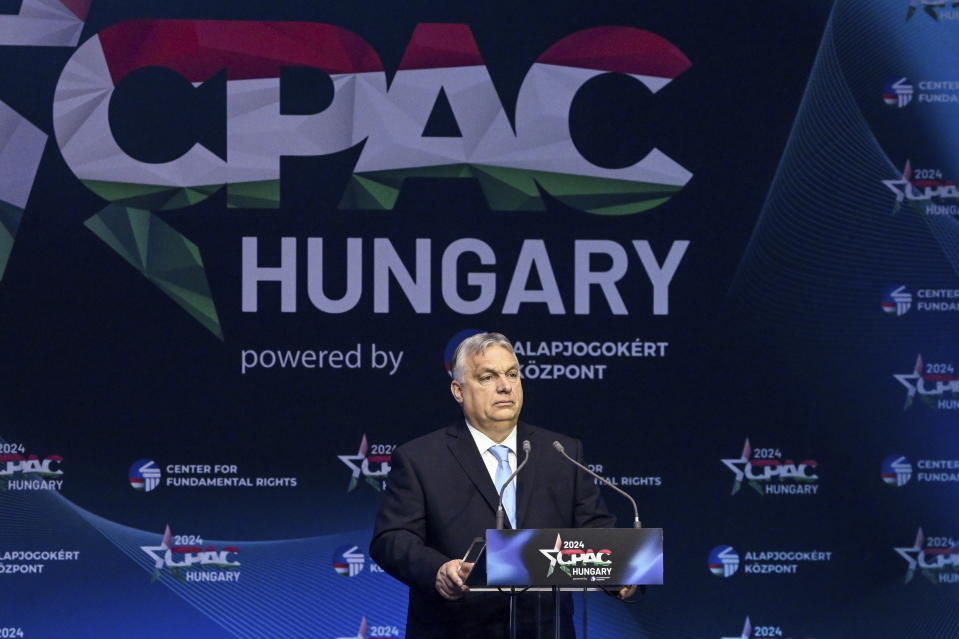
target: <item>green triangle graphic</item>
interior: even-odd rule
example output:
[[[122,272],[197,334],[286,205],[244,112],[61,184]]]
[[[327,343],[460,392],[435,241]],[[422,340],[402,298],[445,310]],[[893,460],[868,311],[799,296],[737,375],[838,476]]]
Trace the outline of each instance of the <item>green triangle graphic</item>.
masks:
[[[2,280],[15,240],[23,216],[24,210],[6,202],[0,200],[0,280]]]
[[[85,226],[212,333],[222,340],[223,335],[199,250],[192,242],[150,211],[112,204],[85,221]]]

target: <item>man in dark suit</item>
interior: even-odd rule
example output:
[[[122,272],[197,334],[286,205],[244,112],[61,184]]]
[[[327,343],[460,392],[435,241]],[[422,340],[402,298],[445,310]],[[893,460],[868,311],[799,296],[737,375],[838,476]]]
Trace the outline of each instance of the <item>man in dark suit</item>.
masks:
[[[509,527],[518,528],[611,527],[614,523],[592,479],[560,456],[551,443],[558,440],[573,457],[582,462],[582,448],[578,440],[518,421],[524,398],[519,367],[511,343],[499,333],[482,333],[463,340],[454,354],[451,390],[466,419],[411,441],[394,450],[386,491],[377,517],[369,554],[387,572],[410,587],[406,639],[438,638],[451,639],[505,637],[507,628],[507,596],[497,593],[470,593],[464,581],[471,567],[460,560],[474,539],[494,527],[499,483],[517,466],[517,442],[528,440],[532,446],[529,461],[517,479],[514,495],[508,487],[505,501]],[[520,636],[536,636],[537,620],[542,620],[543,636],[552,636],[552,597],[533,594],[519,597]],[[574,637],[570,600],[566,597],[562,619],[563,637]],[[630,596],[636,587],[620,590],[621,597]]]

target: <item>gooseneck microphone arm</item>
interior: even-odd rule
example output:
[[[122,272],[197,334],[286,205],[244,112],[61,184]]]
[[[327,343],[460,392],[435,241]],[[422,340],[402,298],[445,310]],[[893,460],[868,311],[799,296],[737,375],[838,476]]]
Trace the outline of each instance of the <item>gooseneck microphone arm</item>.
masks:
[[[503,530],[505,527],[505,511],[503,506],[504,494],[506,489],[515,478],[525,465],[528,462],[531,448],[529,440],[523,440],[522,445],[522,449],[525,454],[522,463],[519,464],[516,469],[503,484],[499,492],[499,499],[496,514],[496,530]],[[512,522],[514,528],[518,522]]]
[[[552,445],[558,452],[575,465],[589,474],[602,482],[628,499],[632,504],[634,511],[634,517],[633,528],[642,528],[638,513],[638,509],[637,504],[633,497],[613,484],[605,478],[594,472],[568,455],[561,443],[557,441],[553,441]]]

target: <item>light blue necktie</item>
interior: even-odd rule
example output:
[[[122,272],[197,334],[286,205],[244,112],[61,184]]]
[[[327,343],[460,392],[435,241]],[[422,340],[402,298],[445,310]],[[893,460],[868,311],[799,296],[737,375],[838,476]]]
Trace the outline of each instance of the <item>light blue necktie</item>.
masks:
[[[496,471],[495,478],[495,483],[498,494],[503,485],[513,472],[509,460],[509,453],[510,449],[504,445],[493,445],[489,450],[499,461]],[[503,506],[512,527],[516,529],[517,523],[515,518],[516,500],[516,488],[514,479],[506,489],[503,495]]]

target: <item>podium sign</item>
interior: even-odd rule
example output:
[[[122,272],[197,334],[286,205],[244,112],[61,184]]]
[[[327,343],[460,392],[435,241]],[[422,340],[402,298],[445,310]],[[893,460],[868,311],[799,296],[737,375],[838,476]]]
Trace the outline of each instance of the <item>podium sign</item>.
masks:
[[[486,530],[486,562],[487,584],[491,586],[573,586],[584,587],[608,585],[654,585],[663,583],[662,528],[633,529],[621,528],[581,528],[577,529],[544,529]]]

